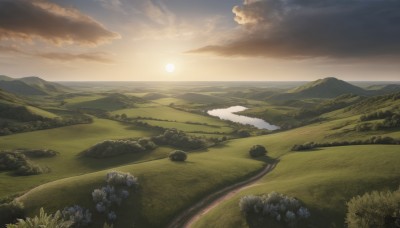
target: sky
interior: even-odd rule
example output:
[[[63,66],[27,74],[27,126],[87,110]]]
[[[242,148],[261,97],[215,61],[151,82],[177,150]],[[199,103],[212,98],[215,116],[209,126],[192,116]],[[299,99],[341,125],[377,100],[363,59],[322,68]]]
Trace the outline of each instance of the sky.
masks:
[[[250,81],[305,81],[328,77],[337,77],[344,80],[357,81],[400,81],[400,0],[394,0],[180,0],[0,0],[0,74],[13,77],[36,76],[53,81]],[[172,63],[175,67],[174,72],[168,72],[164,67]]]

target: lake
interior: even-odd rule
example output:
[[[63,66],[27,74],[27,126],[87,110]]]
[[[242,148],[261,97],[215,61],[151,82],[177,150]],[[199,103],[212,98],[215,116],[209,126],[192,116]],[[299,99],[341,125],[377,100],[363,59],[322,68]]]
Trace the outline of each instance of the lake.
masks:
[[[246,110],[248,108],[241,106],[232,106],[232,107],[221,109],[216,109],[210,110],[207,112],[209,115],[218,117],[223,120],[229,120],[238,123],[246,125],[251,125],[259,129],[275,130],[280,129],[280,127],[275,125],[273,125],[263,120],[258,118],[254,118],[236,114],[235,113]]]

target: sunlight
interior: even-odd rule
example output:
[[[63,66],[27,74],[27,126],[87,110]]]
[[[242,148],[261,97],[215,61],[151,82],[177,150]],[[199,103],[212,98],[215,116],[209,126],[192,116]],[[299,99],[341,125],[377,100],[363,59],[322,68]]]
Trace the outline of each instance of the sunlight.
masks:
[[[173,73],[175,70],[175,65],[171,63],[169,63],[165,65],[165,68],[166,72],[171,73]]]

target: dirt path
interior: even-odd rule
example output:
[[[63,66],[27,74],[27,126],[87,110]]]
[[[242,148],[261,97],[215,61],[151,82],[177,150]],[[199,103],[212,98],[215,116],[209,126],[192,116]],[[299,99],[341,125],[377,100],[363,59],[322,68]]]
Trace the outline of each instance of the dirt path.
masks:
[[[254,176],[246,180],[227,187],[223,189],[209,195],[196,204],[192,206],[182,213],[175,218],[168,226],[168,228],[189,228],[204,215],[217,206],[222,202],[227,200],[231,198],[236,194],[242,190],[255,185],[255,182],[272,170],[276,166],[277,162],[272,164],[268,164],[264,169]]]

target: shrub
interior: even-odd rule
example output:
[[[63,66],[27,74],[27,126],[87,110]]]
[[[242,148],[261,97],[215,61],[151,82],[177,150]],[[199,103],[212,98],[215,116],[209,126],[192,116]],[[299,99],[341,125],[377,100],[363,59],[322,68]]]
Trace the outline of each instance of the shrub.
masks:
[[[205,147],[207,144],[206,140],[202,138],[197,137],[188,135],[182,131],[180,131],[176,129],[168,129],[161,135],[150,138],[157,144],[162,145],[168,145],[179,148],[186,149],[199,149]]]
[[[61,211],[57,211],[54,215],[45,213],[44,209],[42,208],[41,207],[39,216],[35,216],[34,218],[18,219],[18,222],[14,224],[9,224],[5,227],[10,228],[37,228],[41,227],[52,228],[68,228],[72,226],[72,221],[65,221],[62,217]]]
[[[35,175],[40,174],[46,171],[39,166],[29,161],[26,157],[26,156],[20,153],[13,151],[2,151],[4,152],[0,152],[0,171],[7,171],[14,170],[15,175]]]
[[[149,139],[139,139],[138,141],[129,139],[130,140],[106,140],[93,146],[86,150],[82,152],[84,156],[98,158],[103,158],[117,156],[122,154],[131,153],[138,153],[143,152],[147,150],[152,150],[156,148],[156,144]]]
[[[362,196],[358,196],[354,197],[347,203],[348,211],[346,217],[346,222],[349,228],[364,227],[400,227],[400,190],[393,192],[379,192],[375,191],[370,193],[367,193]]]
[[[256,220],[271,219],[276,222],[285,223],[290,226],[296,226],[299,222],[303,222],[307,220],[310,216],[310,211],[306,208],[301,206],[301,203],[297,199],[274,192],[272,192],[267,195],[258,196],[250,195],[242,197],[239,202],[239,206],[241,211],[247,216],[252,215],[252,217],[247,218],[255,218]]]
[[[254,145],[250,148],[249,153],[251,157],[255,157],[264,156],[267,152],[267,151],[264,146],[260,145]]]
[[[132,175],[129,173],[125,173],[114,171],[110,171],[112,172],[107,173],[106,177],[106,181],[109,185],[116,186],[125,186],[129,187],[138,185],[138,183],[137,178]]]
[[[78,205],[74,205],[76,206],[67,207],[63,209],[62,213],[63,219],[67,221],[71,221],[73,226],[77,227],[86,226],[91,222],[91,216],[92,216],[89,210],[83,208]]]
[[[169,159],[172,161],[185,161],[187,159],[187,155],[186,152],[179,150],[174,150],[176,151],[172,151],[169,155]]]
[[[95,204],[96,211],[105,215],[109,221],[114,221],[117,217],[115,212],[110,210],[116,206],[120,206],[124,199],[126,199],[130,196],[128,189],[133,188],[138,186],[138,182],[136,177],[135,177],[129,173],[118,172],[116,171],[112,171],[106,174],[106,181],[107,185],[93,191],[92,193],[92,197]]]
[[[29,157],[35,158],[52,157],[56,156],[57,154],[57,152],[52,150],[46,149],[27,150],[23,149],[20,149],[16,151],[20,153],[21,153]]]
[[[0,219],[1,223],[5,223],[4,224],[16,222],[18,218],[23,218],[25,214],[24,211],[24,207],[22,203],[16,200],[13,200],[12,202],[0,204]]]
[[[243,138],[251,136],[250,132],[246,130],[240,129],[242,130],[238,130],[237,133],[239,137]]]

